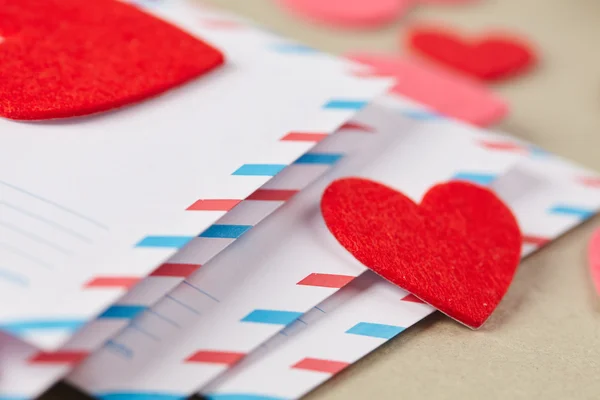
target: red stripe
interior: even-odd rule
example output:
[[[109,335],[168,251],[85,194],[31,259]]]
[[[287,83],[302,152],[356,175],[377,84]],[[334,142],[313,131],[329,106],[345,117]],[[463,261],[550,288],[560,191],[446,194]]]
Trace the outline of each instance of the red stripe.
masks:
[[[242,201],[241,200],[233,199],[202,199],[197,201],[193,204],[187,208],[187,210],[194,211],[229,211]]]
[[[424,303],[424,302],[412,294],[409,294],[400,300],[405,301],[417,303]]]
[[[298,190],[283,190],[259,189],[246,198],[249,200],[275,201],[286,201],[298,193]]]
[[[525,244],[529,244],[539,246],[543,246],[550,242],[550,239],[548,238],[536,236],[527,235],[523,235],[523,243]]]
[[[132,287],[138,283],[142,279],[138,277],[96,277],[91,280],[84,285],[85,288],[121,288],[128,289]]]
[[[57,352],[51,352],[53,353],[41,352],[37,353],[27,361],[30,363],[59,364],[76,364],[80,362],[87,357],[88,353],[80,351],[61,351]]]
[[[508,151],[512,151],[525,152],[526,150],[524,147],[513,142],[505,141],[487,141],[483,140],[479,142],[483,147],[491,150]]]
[[[216,364],[221,364],[230,366],[236,363],[242,359],[245,355],[244,353],[230,352],[206,351],[198,351],[184,361],[189,362],[207,363]]]
[[[351,122],[347,122],[340,127],[339,130],[345,129],[350,130],[358,130],[366,132],[374,132],[374,129],[365,125],[357,123]]]
[[[354,276],[331,274],[328,274],[312,273],[297,283],[299,285],[313,286],[333,288],[342,288],[350,282],[355,278]]]
[[[320,359],[310,358],[305,358],[292,366],[292,368],[332,374],[336,374],[351,364],[344,362],[336,361]]]
[[[595,187],[600,188],[600,178],[596,177],[586,177],[580,179],[581,183],[587,186]]]
[[[149,275],[152,276],[157,276],[180,277],[187,278],[194,272],[202,266],[195,264],[169,263],[165,263],[160,266]]]
[[[299,132],[290,132],[280,140],[283,141],[302,141],[315,142],[319,142],[324,139],[329,135],[325,133],[321,133]]]

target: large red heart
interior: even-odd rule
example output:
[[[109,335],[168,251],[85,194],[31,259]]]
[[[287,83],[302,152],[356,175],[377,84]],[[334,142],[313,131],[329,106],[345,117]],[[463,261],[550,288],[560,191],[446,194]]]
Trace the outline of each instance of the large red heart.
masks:
[[[132,6],[113,0],[0,0],[0,111],[0,115],[11,119],[32,120],[78,116],[108,110],[145,99],[191,80],[223,63],[223,55],[219,51],[175,27]]]
[[[391,282],[413,294],[442,312],[472,328],[478,328],[486,321],[507,291],[519,263],[522,239],[517,222],[510,209],[491,191],[469,183],[456,181],[435,186],[426,193],[420,205],[393,189],[372,181],[358,178],[348,178],[333,182],[325,191],[320,205],[326,225],[341,245],[367,267]]]
[[[523,41],[501,36],[490,36],[476,40],[467,40],[453,33],[421,28],[414,28],[409,34],[408,38],[409,46],[421,53],[458,71],[483,80],[490,81],[498,80],[508,77],[517,75],[525,71],[535,64],[536,58],[534,52]]]

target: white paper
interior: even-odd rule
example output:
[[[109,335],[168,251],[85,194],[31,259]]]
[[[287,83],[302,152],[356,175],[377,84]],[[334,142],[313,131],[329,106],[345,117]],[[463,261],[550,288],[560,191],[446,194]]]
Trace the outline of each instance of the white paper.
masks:
[[[360,79],[352,75],[349,63],[314,52],[289,51],[290,43],[242,24],[234,31],[215,28],[203,23],[203,17],[214,19],[214,14],[203,14],[184,2],[176,1],[153,8],[154,12],[180,24],[225,52],[228,60],[223,67],[183,87],[151,100],[117,111],[74,120],[31,123],[0,120],[0,254],[2,273],[0,277],[0,301],[11,306],[0,308],[0,328],[45,349],[58,349],[77,330],[125,293],[123,288],[88,289],[85,285],[97,276],[143,277],[194,237],[214,223],[223,213],[186,211],[198,199],[243,199],[312,147],[313,142],[279,140],[291,131],[330,133],[353,115],[355,111],[387,87],[387,82],[374,79]]]
[[[479,140],[486,138],[486,133],[461,124],[429,123],[407,119],[398,109],[390,108],[383,101],[361,112],[354,121],[374,128],[373,138],[363,145],[359,154],[344,159],[325,177],[301,193],[282,209],[239,240],[170,293],[168,297],[144,314],[107,346],[93,355],[70,375],[70,381],[87,391],[99,395],[116,394],[125,392],[152,393],[180,396],[205,385],[230,366],[222,362],[185,362],[198,351],[223,353],[248,354],[287,325],[335,292],[337,288],[309,286],[296,284],[312,273],[358,276],[366,269],[356,261],[331,237],[321,218],[318,203],[322,190],[336,177],[351,175],[370,176],[400,189],[417,200],[434,183],[469,174],[482,178],[504,175],[523,157],[520,153],[492,152],[479,145]],[[250,318],[259,319],[263,322],[248,322]],[[165,322],[165,315],[174,323]]]

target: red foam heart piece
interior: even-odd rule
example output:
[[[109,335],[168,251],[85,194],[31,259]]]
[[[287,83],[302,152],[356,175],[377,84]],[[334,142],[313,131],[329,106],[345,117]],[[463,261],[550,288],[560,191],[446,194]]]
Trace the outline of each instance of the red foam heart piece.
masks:
[[[203,74],[223,63],[223,55],[216,49],[175,27],[132,6],[113,0],[0,0],[0,36],[4,38],[0,45],[0,115],[11,119],[33,120],[79,116],[116,108],[154,96]]]
[[[333,182],[323,193],[321,208],[326,225],[341,245],[367,267],[391,282],[415,295],[432,306],[469,327],[478,328],[486,321],[507,291],[520,260],[522,237],[516,220],[510,209],[491,191],[470,183],[456,181],[435,186],[426,193],[420,205],[393,189],[369,180],[357,178],[347,178]]]
[[[411,48],[432,59],[461,72],[486,81],[494,81],[521,74],[532,67],[536,62],[536,57],[533,50],[523,41],[512,37],[498,36],[489,36],[473,40],[467,40],[454,33],[424,28],[415,28],[408,34],[408,43]]]

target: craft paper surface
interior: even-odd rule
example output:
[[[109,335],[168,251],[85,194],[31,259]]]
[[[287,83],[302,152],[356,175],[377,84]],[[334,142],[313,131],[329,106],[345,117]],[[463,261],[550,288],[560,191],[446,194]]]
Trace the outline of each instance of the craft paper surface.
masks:
[[[0,119],[0,239],[0,256],[7,279],[0,278],[0,300],[13,305],[0,310],[0,328],[45,349],[58,349],[76,331],[125,293],[127,286],[106,284],[121,279],[140,279],[212,224],[226,212],[198,212],[188,208],[201,199],[243,199],[312,147],[315,142],[279,140],[292,132],[331,133],[387,86],[387,82],[357,78],[351,74],[353,66],[241,24],[226,30],[203,22],[218,17],[194,9],[185,2],[175,1],[153,7],[152,11],[210,42],[226,53],[227,64],[214,73],[153,100],[112,113],[68,121],[40,123],[20,123]]]

